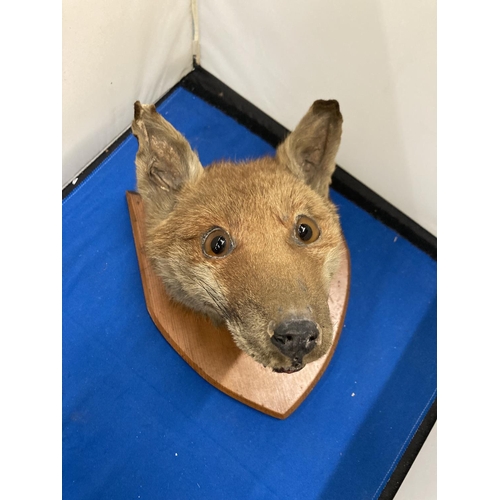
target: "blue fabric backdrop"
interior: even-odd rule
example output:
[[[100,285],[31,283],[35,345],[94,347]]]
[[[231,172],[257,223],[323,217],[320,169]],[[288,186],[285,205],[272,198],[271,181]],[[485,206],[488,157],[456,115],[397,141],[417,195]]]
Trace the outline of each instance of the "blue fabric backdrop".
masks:
[[[137,147],[136,139],[130,135],[96,170],[63,201],[63,489],[64,499],[324,499],[357,500],[377,498],[436,395],[436,262],[337,193],[330,193],[339,210],[352,261],[351,294],[343,332],[336,352],[326,372],[304,403],[285,421],[274,419],[235,401],[208,384],[183,361],[158,332],[146,309],[124,192],[135,189],[134,159]],[[205,165],[220,158],[243,159],[273,153],[273,148],[233,120],[183,89],[176,89],[158,110],[187,137]]]

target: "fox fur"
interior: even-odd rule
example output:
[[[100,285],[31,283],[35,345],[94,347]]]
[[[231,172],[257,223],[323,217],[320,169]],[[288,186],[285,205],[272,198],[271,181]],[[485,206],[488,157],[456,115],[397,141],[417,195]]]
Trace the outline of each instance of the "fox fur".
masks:
[[[145,205],[147,230],[146,251],[171,297],[191,309],[209,316],[216,324],[225,324],[239,347],[258,362],[276,371],[291,373],[326,354],[333,343],[333,331],[328,304],[329,286],[337,271],[341,255],[342,232],[336,208],[329,198],[329,186],[342,133],[342,118],[337,101],[315,101],[296,128],[278,148],[275,156],[239,163],[219,161],[204,168],[184,137],[156,111],[154,105],[135,103],[132,130],[138,141],[136,160],[137,189]],[[279,328],[287,333],[287,325],[306,323],[314,326],[317,337],[305,341],[309,347],[293,357],[276,339]],[[206,242],[214,230],[223,232],[225,254],[215,255]],[[302,240],[298,233],[301,220],[312,220],[317,231],[312,242]]]

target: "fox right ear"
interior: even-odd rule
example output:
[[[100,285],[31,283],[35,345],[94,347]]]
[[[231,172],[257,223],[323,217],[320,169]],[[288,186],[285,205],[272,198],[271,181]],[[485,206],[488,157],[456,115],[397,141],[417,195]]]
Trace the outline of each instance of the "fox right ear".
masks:
[[[192,150],[186,139],[169,123],[157,112],[154,105],[144,105],[137,101],[134,105],[134,119],[132,123],[132,132],[137,137],[139,145],[136,158],[137,189],[147,205],[153,205],[157,209],[167,209],[173,204],[176,194],[185,183],[196,180],[203,170],[198,157]]]
[[[329,184],[336,165],[335,160],[340,144],[343,121],[338,102],[334,100],[316,100],[294,130],[277,149],[277,157],[278,161],[322,196],[328,198]]]

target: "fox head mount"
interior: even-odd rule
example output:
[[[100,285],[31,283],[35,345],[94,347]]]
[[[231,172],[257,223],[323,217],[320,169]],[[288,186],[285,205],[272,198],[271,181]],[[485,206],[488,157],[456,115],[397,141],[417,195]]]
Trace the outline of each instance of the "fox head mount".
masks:
[[[154,106],[136,102],[132,130],[139,144],[136,160],[137,188],[145,207],[147,233],[146,248],[148,256],[171,298],[200,313],[207,315],[217,324],[225,323],[238,347],[262,364],[277,372],[292,373],[325,355],[332,346],[333,332],[328,303],[330,285],[339,267],[343,249],[341,229],[337,212],[328,195],[329,185],[341,139],[342,118],[337,101],[320,101],[314,103],[295,129],[278,148],[275,156],[239,163],[220,161],[203,168],[198,157],[184,137],[156,111]]]

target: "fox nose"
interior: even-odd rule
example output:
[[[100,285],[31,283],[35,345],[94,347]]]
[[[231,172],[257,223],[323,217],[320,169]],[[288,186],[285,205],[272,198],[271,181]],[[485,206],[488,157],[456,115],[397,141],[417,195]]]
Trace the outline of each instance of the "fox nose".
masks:
[[[285,321],[279,324],[274,331],[271,341],[283,354],[292,359],[295,364],[302,364],[303,357],[314,349],[319,333],[317,326],[314,322],[307,320],[299,320],[295,319]]]

